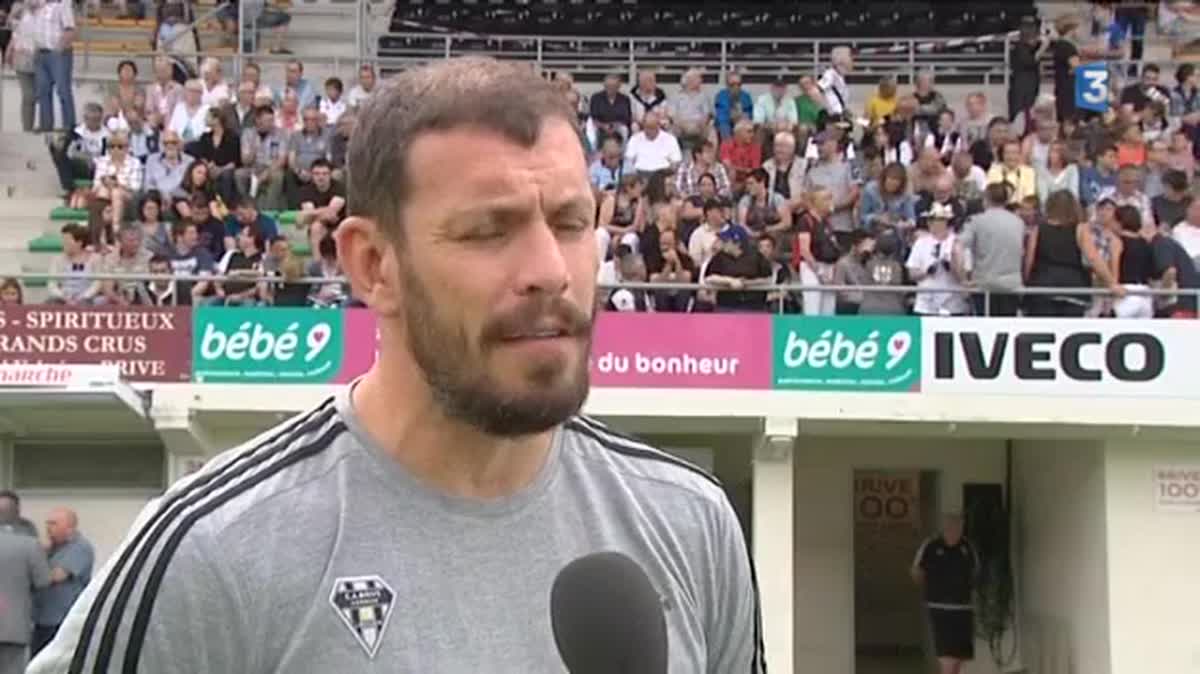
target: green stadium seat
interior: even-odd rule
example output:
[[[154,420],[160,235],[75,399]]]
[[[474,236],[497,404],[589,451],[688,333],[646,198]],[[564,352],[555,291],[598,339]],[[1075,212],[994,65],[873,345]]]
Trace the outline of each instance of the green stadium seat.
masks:
[[[86,209],[74,209],[64,206],[59,206],[51,210],[50,215],[51,220],[57,222],[75,221],[81,223],[86,223],[88,219],[88,213]]]
[[[81,178],[79,179],[75,179],[73,184],[76,189],[85,189],[89,188],[93,186],[94,182],[92,178]]]
[[[57,233],[46,233],[29,240],[27,247],[28,251],[32,253],[62,253],[62,246],[61,235]]]
[[[287,225],[292,226],[296,225],[299,213],[298,211],[283,211],[278,213],[277,221],[279,225]]]

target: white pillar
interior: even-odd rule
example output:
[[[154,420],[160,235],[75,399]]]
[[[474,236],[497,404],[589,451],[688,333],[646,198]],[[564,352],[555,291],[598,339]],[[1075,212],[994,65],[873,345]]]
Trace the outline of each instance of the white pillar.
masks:
[[[771,672],[793,673],[794,605],[793,481],[794,477],[793,458],[797,427],[796,418],[766,418],[764,422],[764,433],[754,451],[752,473],[752,530],[753,554],[757,568],[763,618],[763,635],[768,666]]]

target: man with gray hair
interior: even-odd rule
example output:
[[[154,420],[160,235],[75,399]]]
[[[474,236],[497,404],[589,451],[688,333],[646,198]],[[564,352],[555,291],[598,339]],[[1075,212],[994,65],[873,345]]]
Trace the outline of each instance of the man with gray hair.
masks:
[[[838,46],[831,51],[831,64],[822,75],[818,82],[818,87],[824,98],[824,108],[829,117],[841,117],[849,112],[849,91],[845,77],[853,71],[853,54],[851,48],[847,46]]]
[[[32,665],[31,674],[72,671],[294,673],[416,671],[432,674],[562,672],[548,609],[554,579],[568,562],[603,551],[619,551],[640,566],[663,601],[671,671],[716,674],[764,671],[757,590],[740,523],[720,484],[699,469],[578,413],[589,391],[589,354],[597,290],[596,206],[574,112],[556,87],[524,66],[482,58],[439,60],[386,79],[363,105],[349,152],[349,215],[335,232],[339,261],[356,297],[372,311],[378,326],[378,357],[369,372],[315,409],[214,460],[147,507],[124,545],[72,610],[54,643]]]

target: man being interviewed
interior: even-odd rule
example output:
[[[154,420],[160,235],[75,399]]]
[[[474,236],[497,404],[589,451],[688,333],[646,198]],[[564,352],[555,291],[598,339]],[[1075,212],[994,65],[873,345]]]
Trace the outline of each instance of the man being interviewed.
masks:
[[[146,508],[126,542],[76,605],[52,645],[32,665],[33,674],[68,672],[236,672],[240,674],[413,671],[431,674],[564,672],[550,626],[550,591],[557,573],[576,557],[617,550],[639,563],[663,599],[672,674],[764,672],[757,590],[738,519],[718,482],[690,465],[578,414],[588,392],[588,360],[596,287],[595,205],[573,113],[554,86],[520,65],[472,57],[443,61],[384,80],[362,107],[350,150],[349,216],[335,232],[340,261],[354,291],[378,318],[379,358],[369,373],[316,408],[213,460]]]

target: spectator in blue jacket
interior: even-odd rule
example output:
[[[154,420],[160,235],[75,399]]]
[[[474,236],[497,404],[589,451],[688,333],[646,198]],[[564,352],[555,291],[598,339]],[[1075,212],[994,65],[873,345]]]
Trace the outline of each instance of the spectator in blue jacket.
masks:
[[[732,135],[735,121],[734,109],[740,109],[739,117],[753,119],[753,101],[749,93],[741,89],[742,77],[738,72],[729,72],[726,77],[727,87],[718,93],[715,99],[715,117],[719,136],[722,141]]]
[[[902,164],[894,162],[885,166],[878,179],[870,182],[864,190],[860,207],[860,224],[863,229],[874,232],[881,226],[898,227],[903,230],[911,227],[915,222],[915,196],[907,190],[907,172]]]

